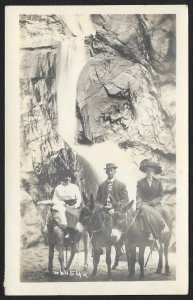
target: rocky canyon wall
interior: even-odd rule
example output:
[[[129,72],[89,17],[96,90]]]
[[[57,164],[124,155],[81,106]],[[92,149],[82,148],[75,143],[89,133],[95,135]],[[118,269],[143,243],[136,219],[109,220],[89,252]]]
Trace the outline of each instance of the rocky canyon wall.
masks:
[[[69,28],[65,24],[62,19],[56,16],[49,16],[21,15],[20,20],[21,46],[20,51],[20,86],[21,108],[21,125],[20,129],[21,161],[21,217],[22,222],[21,229],[21,238],[23,247],[29,247],[42,241],[47,211],[47,207],[37,206],[38,201],[52,198],[54,189],[57,184],[66,170],[70,170],[74,177],[73,181],[79,185],[80,189],[89,196],[92,191],[95,195],[97,186],[97,180],[93,170],[84,158],[78,155],[63,139],[58,132],[57,86],[57,69],[60,62],[60,47],[61,41],[73,35]]]
[[[79,119],[78,140],[80,144],[92,145],[112,141],[128,154],[136,172],[142,159],[150,158],[160,163],[163,170],[161,177],[164,185],[164,197],[163,202],[167,207],[174,221],[172,245],[175,245],[175,162],[176,158],[175,147],[175,82],[175,16],[169,15],[92,15],[91,19],[96,29],[96,34],[85,36],[85,43],[89,57],[88,62],[83,69],[77,85],[77,118]],[[95,172],[85,159],[75,152],[58,133],[57,85],[57,69],[60,63],[61,42],[66,38],[77,36],[62,16],[51,15],[49,16],[21,15],[20,20],[21,45],[20,74],[21,116],[21,179],[22,199],[21,203],[22,229],[22,243],[25,248],[42,241],[42,234],[45,223],[46,208],[37,208],[36,201],[51,198],[55,186],[60,172],[70,169],[73,173],[77,183],[88,195],[92,192],[96,193],[98,182]]]
[[[97,25],[96,35],[87,37],[85,41],[90,52],[91,59],[83,70],[78,84],[77,103],[81,117],[80,140],[82,135],[91,143],[102,143],[109,140],[113,141],[126,151],[132,163],[137,170],[142,159],[147,158],[159,162],[163,170],[161,177],[164,187],[164,197],[163,201],[172,216],[175,230],[175,194],[176,190],[175,179],[175,163],[176,159],[175,142],[175,103],[176,99],[175,62],[176,41],[175,30],[175,15],[93,15],[92,19]]]

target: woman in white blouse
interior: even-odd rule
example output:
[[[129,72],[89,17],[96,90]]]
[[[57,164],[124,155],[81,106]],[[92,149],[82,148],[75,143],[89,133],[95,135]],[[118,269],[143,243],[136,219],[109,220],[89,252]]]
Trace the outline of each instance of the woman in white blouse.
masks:
[[[56,186],[53,197],[53,201],[55,202],[59,201],[63,201],[64,205],[67,207],[76,208],[74,209],[80,208],[81,204],[81,196],[79,188],[76,184],[71,183],[71,176],[68,172],[63,178],[58,186]]]

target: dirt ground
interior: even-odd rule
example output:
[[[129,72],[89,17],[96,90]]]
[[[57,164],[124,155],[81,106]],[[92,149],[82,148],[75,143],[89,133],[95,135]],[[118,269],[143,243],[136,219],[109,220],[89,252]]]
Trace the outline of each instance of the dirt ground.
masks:
[[[51,276],[47,274],[48,254],[48,248],[45,244],[41,244],[35,247],[21,250],[21,282],[44,282],[67,281],[107,281],[107,269],[105,261],[105,255],[103,254],[100,259],[100,262],[98,268],[98,272],[94,280],[91,277],[93,263],[90,251],[88,257],[88,269],[85,273],[83,270],[84,254],[82,251],[76,254],[70,270],[62,276],[56,274]],[[155,250],[149,260],[148,264],[145,270],[145,277],[143,280],[153,281],[170,280],[175,280],[175,253],[169,253],[169,261],[171,273],[167,275],[164,274],[164,267],[161,275],[155,273],[157,265],[158,259],[158,254]],[[116,270],[112,271],[112,281],[128,281],[128,275],[127,262],[124,254]],[[59,271],[60,267],[58,260],[58,254],[55,249],[55,255],[53,264],[54,268],[54,271]],[[136,263],[136,272],[135,276],[133,280],[136,281],[140,280],[139,273],[139,265],[140,264]],[[147,247],[145,253],[145,258],[147,258],[149,251],[149,247]],[[112,262],[114,259],[114,250],[112,250]],[[66,262],[66,253],[64,252],[65,264]],[[70,254],[68,251],[68,259]],[[105,254],[105,249],[103,251]]]

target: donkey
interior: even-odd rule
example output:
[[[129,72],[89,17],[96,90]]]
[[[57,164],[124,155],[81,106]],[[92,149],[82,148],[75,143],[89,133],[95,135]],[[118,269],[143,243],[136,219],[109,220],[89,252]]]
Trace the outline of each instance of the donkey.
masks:
[[[144,255],[145,249],[148,243],[149,234],[142,231],[141,230],[140,210],[134,211],[131,207],[131,203],[133,204],[132,200],[128,208],[126,206],[124,214],[117,212],[114,215],[114,226],[111,234],[114,239],[119,240],[121,236],[124,236],[125,245],[127,257],[128,264],[129,278],[131,279],[134,277],[135,273],[136,251],[136,247],[139,247],[139,255],[140,275],[140,279],[144,278]],[[156,271],[157,275],[161,273],[163,266],[163,252],[165,257],[165,274],[168,275],[170,271],[168,260],[168,253],[169,245],[171,237],[171,232],[172,222],[170,225],[169,231],[165,232],[160,228],[159,236],[158,236],[156,241],[159,254],[158,266]]]
[[[116,251],[116,255],[115,262],[112,269],[116,268],[120,253],[119,252],[116,245],[111,237],[112,223],[112,216],[109,214],[104,212],[102,209],[95,205],[93,195],[91,195],[90,201],[91,202],[87,201],[87,206],[83,207],[80,213],[79,221],[89,233],[93,249],[93,266],[94,264],[92,275],[93,279],[96,275],[98,266],[100,259],[100,257],[103,253],[102,247],[106,247],[106,253],[107,275],[108,279],[112,280],[111,263],[111,246],[114,245]]]
[[[48,270],[49,274],[53,274],[53,267],[54,249],[58,250],[58,257],[60,264],[60,275],[64,275],[64,269],[68,270],[70,267],[76,252],[77,252],[76,246],[79,241],[83,238],[84,250],[85,254],[84,261],[84,270],[87,270],[88,265],[87,261],[88,255],[88,234],[84,230],[83,226],[79,223],[77,223],[76,228],[68,227],[68,224],[66,214],[66,208],[61,202],[55,203],[49,200],[48,200],[38,202],[41,204],[50,205],[50,210],[48,214],[47,224],[48,234],[49,257],[48,264]],[[70,257],[65,268],[64,267],[64,249],[67,247],[71,247],[71,252]]]

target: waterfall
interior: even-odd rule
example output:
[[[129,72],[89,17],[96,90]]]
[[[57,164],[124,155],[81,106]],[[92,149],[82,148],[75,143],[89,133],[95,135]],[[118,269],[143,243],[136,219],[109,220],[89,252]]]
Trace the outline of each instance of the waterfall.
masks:
[[[85,36],[95,33],[95,29],[90,19],[90,15],[66,15],[61,17],[64,22],[69,28],[73,35],[72,37],[66,37],[61,41],[60,54],[59,65],[57,77],[58,78],[57,93],[58,117],[58,129],[59,133],[70,146],[73,147],[76,137],[76,129],[77,125],[76,114],[76,98],[77,84],[79,77],[81,71],[85,65],[87,61],[86,49],[84,42]]]
[[[136,166],[131,166],[131,160],[129,156],[129,152],[125,152],[119,148],[116,144],[110,141],[90,146],[82,145],[78,145],[76,141],[77,135],[76,101],[78,79],[83,68],[89,59],[86,54],[86,49],[84,43],[84,37],[90,33],[94,33],[94,29],[89,18],[84,16],[64,16],[63,18],[65,23],[70,29],[74,36],[72,37],[65,37],[61,43],[58,73],[57,97],[58,109],[58,129],[59,133],[72,149],[76,150],[77,153],[82,156],[88,161],[95,171],[97,176],[100,181],[104,180],[105,176],[104,167],[106,163],[113,162],[119,166],[118,172],[118,176],[128,187],[130,198],[135,199],[136,180],[135,176]]]
[[[82,69],[86,63],[86,55],[84,45],[84,41],[82,38],[72,37],[67,37],[61,44],[60,50],[61,50],[59,65],[58,78],[57,94],[58,116],[58,129],[59,133],[71,147],[75,143],[77,122],[76,117],[76,95],[77,83],[80,73]]]

